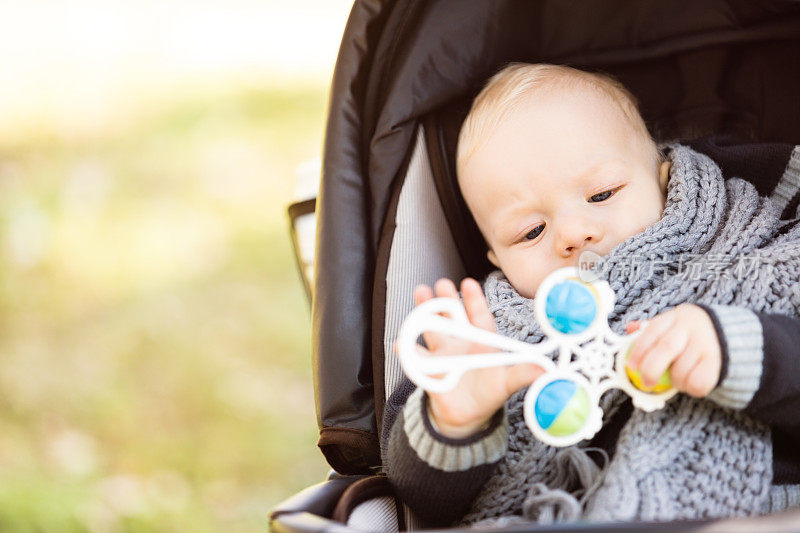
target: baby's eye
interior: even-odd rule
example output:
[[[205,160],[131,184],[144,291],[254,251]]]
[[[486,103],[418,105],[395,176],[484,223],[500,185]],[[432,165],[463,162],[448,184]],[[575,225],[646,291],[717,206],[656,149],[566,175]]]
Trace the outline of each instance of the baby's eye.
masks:
[[[542,232],[544,228],[544,224],[541,224],[526,234],[524,238],[526,240],[532,240],[538,237]]]
[[[590,197],[590,201],[595,202],[601,202],[606,200],[612,196],[618,189],[618,188],[599,193],[594,195]]]

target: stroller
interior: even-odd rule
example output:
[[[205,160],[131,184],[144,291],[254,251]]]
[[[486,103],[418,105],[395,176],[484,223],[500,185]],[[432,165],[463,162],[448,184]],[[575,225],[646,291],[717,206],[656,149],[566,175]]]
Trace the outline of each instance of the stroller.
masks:
[[[345,30],[332,83],[319,199],[290,206],[291,221],[316,215],[315,281],[305,280],[313,299],[313,367],[321,450],[333,470],[328,480],[309,488],[279,505],[270,513],[270,527],[276,531],[413,530],[421,525],[396,497],[381,470],[380,434],[384,405],[403,375],[392,346],[402,321],[413,307],[412,287],[444,277],[459,280],[468,275],[480,280],[491,270],[479,232],[459,192],[455,176],[455,146],[460,126],[483,82],[504,65],[512,61],[557,63],[612,74],[636,96],[643,116],[656,141],[693,139],[712,134],[726,134],[751,142],[800,143],[800,2],[787,0],[748,2],[744,0],[599,0],[569,1],[356,0]],[[800,513],[729,522],[664,524],[577,524],[549,529],[558,531],[740,529],[785,530],[789,519],[800,525]],[[772,181],[755,183],[762,195],[775,188],[779,175]]]

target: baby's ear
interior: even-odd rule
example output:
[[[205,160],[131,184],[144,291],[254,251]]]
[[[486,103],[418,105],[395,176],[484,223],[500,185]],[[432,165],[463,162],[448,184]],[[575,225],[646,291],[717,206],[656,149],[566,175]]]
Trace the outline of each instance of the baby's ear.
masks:
[[[669,179],[670,161],[665,161],[660,165],[659,172],[659,183],[663,194],[666,196],[667,186]]]
[[[497,258],[494,252],[490,249],[489,249],[487,253],[487,257],[490,262],[497,268],[500,268]]]

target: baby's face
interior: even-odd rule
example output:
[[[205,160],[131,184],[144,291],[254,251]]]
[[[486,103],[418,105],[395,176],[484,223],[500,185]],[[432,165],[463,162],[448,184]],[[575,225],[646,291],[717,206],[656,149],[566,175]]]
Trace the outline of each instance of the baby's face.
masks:
[[[524,100],[487,139],[483,139],[462,170],[459,180],[464,198],[489,246],[489,260],[503,271],[516,290],[525,297],[533,298],[539,285],[548,274],[561,267],[578,266],[580,253],[590,250],[604,256],[619,244],[659,220],[664,209],[669,162],[657,168],[644,143],[615,104],[606,98],[584,91],[566,91]]]

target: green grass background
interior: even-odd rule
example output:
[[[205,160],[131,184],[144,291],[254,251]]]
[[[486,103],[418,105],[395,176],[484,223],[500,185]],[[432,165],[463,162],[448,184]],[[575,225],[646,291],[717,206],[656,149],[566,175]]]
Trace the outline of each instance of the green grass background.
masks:
[[[317,432],[311,383],[309,307],[294,264],[285,209],[292,197],[295,166],[321,153],[327,91],[320,83],[270,88],[236,87],[198,89],[138,103],[114,127],[83,135],[66,134],[56,126],[40,126],[0,140],[0,228],[3,241],[0,268],[0,531],[264,531],[267,511],[279,501],[324,478],[328,468],[316,447]]]

